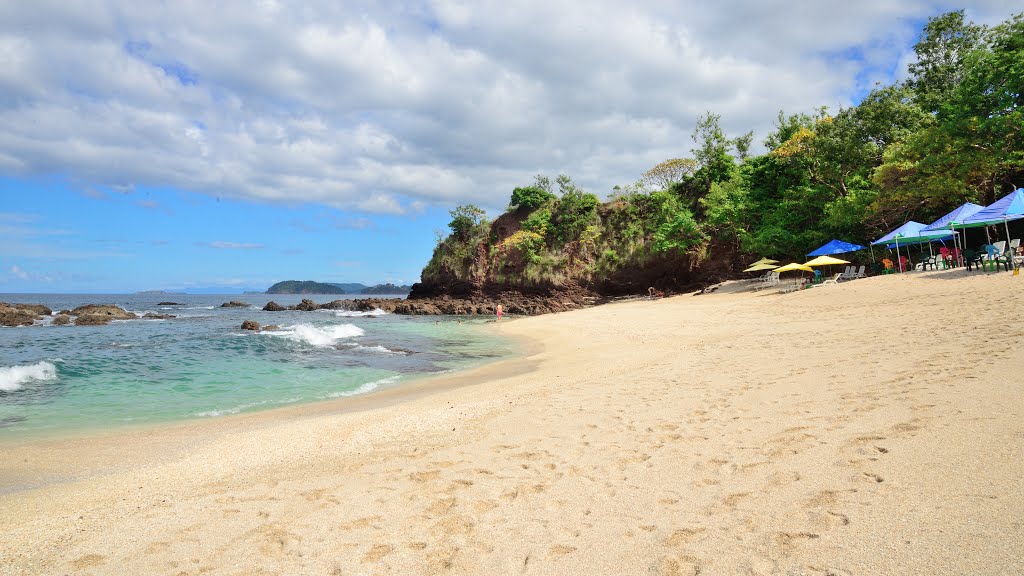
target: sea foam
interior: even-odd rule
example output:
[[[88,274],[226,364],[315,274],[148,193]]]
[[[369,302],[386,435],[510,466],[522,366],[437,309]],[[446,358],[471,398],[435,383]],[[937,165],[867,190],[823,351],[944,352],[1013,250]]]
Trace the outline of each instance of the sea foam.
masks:
[[[338,340],[360,336],[364,334],[363,330],[355,325],[349,324],[322,326],[315,326],[311,324],[299,324],[279,330],[270,331],[265,333],[273,336],[277,336],[298,342],[302,342],[319,347],[328,347],[334,345]]]
[[[0,391],[15,391],[21,389],[25,383],[36,381],[48,381],[57,379],[57,372],[56,367],[53,363],[42,361],[34,364],[21,366],[0,367]]]
[[[368,311],[355,311],[345,310],[335,311],[333,315],[340,317],[358,317],[379,316],[388,314],[389,313],[379,308]]]
[[[397,375],[365,383],[355,389],[351,390],[332,393],[327,396],[329,398],[334,398],[347,397],[367,393],[377,388],[382,385],[388,385],[397,382],[402,376]]]

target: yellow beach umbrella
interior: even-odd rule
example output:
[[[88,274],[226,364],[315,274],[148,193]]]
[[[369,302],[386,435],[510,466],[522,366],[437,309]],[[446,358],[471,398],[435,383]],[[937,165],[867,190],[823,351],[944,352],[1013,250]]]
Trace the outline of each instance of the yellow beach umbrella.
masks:
[[[804,266],[812,267],[830,265],[848,264],[851,262],[829,256],[820,256],[804,263]]]
[[[798,270],[805,271],[813,272],[812,268],[803,264],[795,263],[792,263],[776,268],[773,271],[779,273]]]
[[[772,270],[776,268],[776,264],[762,263],[755,263],[748,268],[742,271],[745,272],[751,272],[767,270]]]
[[[750,266],[754,266],[764,264],[778,264],[779,261],[767,258],[762,257],[761,259],[750,264]]]

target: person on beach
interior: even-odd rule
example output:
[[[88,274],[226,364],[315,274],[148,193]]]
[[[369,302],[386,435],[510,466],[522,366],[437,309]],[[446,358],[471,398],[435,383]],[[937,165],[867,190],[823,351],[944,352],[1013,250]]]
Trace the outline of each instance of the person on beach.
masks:
[[[500,321],[503,315],[503,309],[501,304],[496,305],[496,317],[497,321]]]

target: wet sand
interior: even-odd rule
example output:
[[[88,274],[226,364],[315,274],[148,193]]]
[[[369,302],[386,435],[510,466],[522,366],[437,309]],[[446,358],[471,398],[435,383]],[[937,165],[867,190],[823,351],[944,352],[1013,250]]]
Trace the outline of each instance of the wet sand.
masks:
[[[490,328],[525,342],[523,356],[466,373],[343,401],[74,439],[7,442],[0,451],[0,574],[1013,574],[1024,573],[1024,325],[1020,310],[1024,276],[939,271],[873,278],[791,294],[725,293],[628,302],[554,315],[505,321]]]

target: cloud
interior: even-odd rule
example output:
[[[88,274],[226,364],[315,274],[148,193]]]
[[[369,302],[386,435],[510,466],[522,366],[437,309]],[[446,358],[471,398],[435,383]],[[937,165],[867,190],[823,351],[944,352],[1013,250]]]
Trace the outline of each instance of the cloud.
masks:
[[[27,271],[16,265],[12,265],[10,269],[11,274],[15,276],[18,279],[25,281],[31,281],[49,283],[54,281],[54,277],[39,273]]]
[[[262,244],[250,243],[243,243],[224,241],[214,241],[204,245],[217,249],[242,250],[262,249],[264,247]]]
[[[690,153],[693,122],[706,110],[721,114],[728,133],[766,135],[778,110],[808,111],[819,105],[844,105],[905,62],[918,27],[929,16],[960,7],[949,0],[783,3],[651,1],[646,3],[428,0],[415,3],[314,3],[301,10],[282,9],[276,2],[227,1],[211,12],[200,4],[174,2],[158,5],[112,0],[73,4],[42,0],[9,3],[0,9],[0,174],[11,176],[65,175],[89,189],[128,193],[140,186],[171,187],[221,197],[284,203],[311,202],[352,212],[402,214],[472,202],[500,210],[514,186],[528,183],[537,172],[571,174],[580,185],[599,193],[633,181],[658,161]],[[968,17],[987,23],[1008,17],[1005,0],[977,0],[967,4]]]

